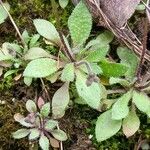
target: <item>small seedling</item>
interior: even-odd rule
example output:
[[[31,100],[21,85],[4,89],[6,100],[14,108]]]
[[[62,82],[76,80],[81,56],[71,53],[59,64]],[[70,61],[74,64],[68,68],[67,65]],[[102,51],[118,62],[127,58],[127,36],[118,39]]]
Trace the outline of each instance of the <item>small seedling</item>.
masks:
[[[18,122],[23,126],[26,127],[18,130],[12,134],[15,139],[19,139],[23,138],[27,136],[30,141],[36,140],[40,141],[39,142],[40,147],[44,150],[49,150],[50,143],[48,142],[53,138],[54,138],[59,141],[63,141],[67,140],[67,136],[65,132],[59,129],[58,125],[58,121],[49,118],[50,110],[50,103],[45,103],[41,97],[38,99],[37,106],[36,103],[34,101],[30,100],[29,99],[26,103],[26,109],[28,110],[29,114],[25,117],[19,113],[14,115],[14,119]]]

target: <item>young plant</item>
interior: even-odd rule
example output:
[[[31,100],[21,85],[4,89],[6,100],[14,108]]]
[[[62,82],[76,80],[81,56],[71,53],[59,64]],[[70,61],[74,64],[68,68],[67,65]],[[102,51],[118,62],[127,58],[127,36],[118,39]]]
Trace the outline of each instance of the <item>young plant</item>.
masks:
[[[63,117],[68,106],[70,98],[69,95],[69,88],[70,82],[74,82],[79,96],[91,107],[99,111],[102,111],[102,104],[107,101],[109,110],[100,115],[96,123],[96,137],[99,142],[107,139],[117,133],[123,125],[123,132],[128,137],[134,134],[139,129],[139,119],[136,113],[136,107],[149,116],[149,111],[148,109],[150,105],[149,97],[145,94],[145,90],[149,87],[149,80],[147,77],[141,86],[136,82],[135,73],[138,62],[136,56],[127,50],[118,50],[118,54],[121,60],[121,63],[112,62],[106,57],[110,48],[109,44],[113,39],[112,33],[106,31],[91,40],[90,34],[92,27],[92,17],[89,11],[83,1],[80,1],[73,11],[68,21],[68,25],[71,37],[63,35],[63,33],[57,31],[53,24],[43,19],[35,19],[34,24],[39,34],[45,39],[45,43],[56,47],[59,51],[58,56],[53,56],[43,49],[30,43],[35,43],[39,37],[38,35],[33,38],[32,37],[29,43],[27,31],[22,35],[25,46],[22,47],[19,59],[16,59],[16,51],[19,55],[19,48],[18,46],[14,48],[15,53],[10,53],[8,48],[2,48],[3,50],[7,49],[0,56],[1,61],[13,62],[9,60],[15,60],[13,63],[17,61],[22,63],[21,67],[23,71],[24,81],[27,85],[31,84],[33,78],[40,78],[43,82],[43,78],[54,83],[58,80],[60,80],[65,83],[54,93],[51,104],[51,114],[53,119],[57,119]],[[109,79],[110,77],[110,84],[120,83],[124,88],[123,90],[124,94],[117,99],[113,101],[108,100],[107,97],[108,92],[104,86],[99,80],[99,76],[101,79],[101,75]],[[47,139],[50,133],[56,138],[53,130],[47,131],[43,125],[48,119],[49,110],[47,116],[43,116],[41,122],[37,124],[38,129],[36,128],[37,137],[44,137],[45,141],[48,143]],[[31,125],[36,124],[35,120],[41,120],[41,111],[37,113],[37,109],[35,104],[33,104],[36,111],[32,110],[30,115],[27,117],[29,122],[26,122],[24,118],[22,121]],[[23,135],[23,137],[28,135],[31,136],[31,129],[27,129]],[[42,109],[45,105],[50,107],[50,103],[43,105]],[[21,123],[17,117],[14,118]],[[18,134],[13,134],[15,138]],[[29,104],[34,102],[28,101]],[[116,92],[112,92],[113,95]],[[29,110],[28,106],[27,104],[27,109]],[[45,149],[49,147],[47,145]],[[22,118],[24,117],[18,116]]]
[[[109,50],[109,43],[113,40],[113,35],[107,31],[99,35],[97,38],[90,41],[86,44],[86,42],[89,37],[91,31],[92,25],[92,17],[85,4],[81,1],[75,8],[68,20],[68,25],[71,36],[71,43],[62,33],[57,31],[53,24],[45,20],[41,19],[35,19],[34,24],[39,34],[45,38],[47,42],[46,43],[52,44],[60,49],[59,55],[57,59],[48,58],[44,55],[40,55],[37,53],[35,54],[36,58],[29,63],[25,69],[24,74],[23,72],[24,77],[35,78],[45,78],[53,82],[59,79],[64,82],[69,83],[75,81],[76,88],[80,97],[82,97],[89,106],[95,109],[99,110],[101,101],[103,97],[103,93],[106,93],[103,85],[99,83],[98,75],[102,74],[104,75],[117,77],[121,76],[125,74],[128,68],[124,65],[108,61],[106,58],[107,53]],[[30,48],[27,54],[31,52]],[[30,54],[30,58],[34,57]]]
[[[38,48],[39,44],[38,39],[39,41],[40,36],[37,34],[36,34],[31,37],[28,34],[26,30],[25,30],[22,35],[23,38],[27,46],[26,48],[21,45],[20,45],[16,43],[11,43],[5,42],[0,49],[0,61],[1,66],[0,68],[1,72],[0,76],[1,75],[3,74],[3,70],[7,70],[6,71],[4,74],[4,78],[6,78],[11,75],[16,74],[14,75],[18,76],[22,75],[22,71],[20,70],[24,69],[29,60],[28,59],[29,52],[27,56],[26,54],[28,50],[28,49],[32,49],[32,54],[34,58],[34,52],[36,52]],[[44,54],[48,56],[50,55],[44,51]]]
[[[123,133],[127,136],[125,137],[129,137],[135,134],[135,132],[139,130],[140,125],[140,121],[138,115],[135,113],[137,112],[136,108],[147,115],[149,118],[150,116],[150,99],[147,94],[149,93],[150,86],[149,81],[149,77],[146,73],[145,77],[143,77],[143,81],[139,83],[135,77],[136,77],[136,72],[138,65],[138,60],[135,54],[128,49],[124,47],[120,47],[119,49],[118,47],[118,54],[120,58],[122,63],[130,67],[126,73],[125,78],[117,78],[111,77],[109,81],[111,85],[115,84],[119,84],[123,87],[122,91],[125,92],[117,99],[112,103],[111,101],[110,109],[100,115],[96,123],[96,127],[95,134],[96,132],[96,137],[99,142],[105,140],[109,138],[118,132],[121,128],[122,126]],[[115,91],[117,91],[116,88]]]
[[[20,139],[26,137],[27,135],[30,141],[36,140],[40,141],[39,142],[40,147],[44,150],[49,150],[50,144],[51,141],[54,140],[53,138],[59,141],[63,141],[67,140],[67,136],[65,132],[59,129],[58,125],[58,121],[54,120],[49,117],[50,111],[51,113],[50,103],[45,103],[41,97],[38,99],[37,106],[36,103],[34,101],[30,100],[29,99],[26,103],[26,109],[28,110],[29,114],[25,117],[22,115],[18,113],[14,115],[14,119],[18,122],[23,126],[26,127],[18,130],[12,134],[15,139]]]

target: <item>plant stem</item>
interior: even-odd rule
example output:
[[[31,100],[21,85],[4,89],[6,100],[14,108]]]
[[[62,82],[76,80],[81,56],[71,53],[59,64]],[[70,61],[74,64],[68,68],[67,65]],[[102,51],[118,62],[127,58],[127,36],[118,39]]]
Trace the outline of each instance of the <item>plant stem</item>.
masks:
[[[19,36],[24,47],[28,47],[27,46],[18,28],[15,22],[7,9],[3,3],[2,0],[0,0],[0,3],[4,9],[7,13],[10,19],[10,20],[12,23],[16,31]]]
[[[137,81],[140,82],[141,80],[141,75],[142,67],[144,62],[144,58],[146,51],[147,37],[148,26],[148,22],[147,18],[146,18],[144,30],[143,43],[143,49],[141,53],[139,65],[137,71]]]
[[[88,62],[83,60],[84,61],[77,62],[76,65],[79,66],[84,64],[86,67],[88,71],[89,75],[93,75],[93,72],[91,67],[89,63]]]
[[[65,53],[66,57],[67,55],[69,59],[73,62],[75,62],[74,53],[73,55],[72,51],[69,50],[64,40],[64,39],[63,35],[59,32],[59,34],[62,44],[63,48],[60,50],[64,51],[62,52]]]
[[[42,78],[40,78],[41,82],[46,94],[47,94],[48,99],[50,102],[50,97],[45,85],[45,84]]]

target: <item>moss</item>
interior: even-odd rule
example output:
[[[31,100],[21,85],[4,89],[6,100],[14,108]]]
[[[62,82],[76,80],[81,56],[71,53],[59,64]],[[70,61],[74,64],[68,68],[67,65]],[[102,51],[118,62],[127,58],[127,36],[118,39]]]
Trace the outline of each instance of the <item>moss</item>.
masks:
[[[67,23],[68,18],[71,13],[72,7],[74,6],[70,5],[69,4],[67,8],[63,10],[58,4],[58,1],[52,0],[26,0],[28,1],[22,0],[8,0],[9,4],[11,5],[11,9],[10,12],[20,31],[22,32],[26,29],[31,33],[36,32],[34,27],[33,24],[33,19],[38,18],[42,18],[50,21],[60,30],[66,31]],[[9,19],[7,19],[6,22],[1,25],[0,26],[1,35],[0,36],[0,44],[1,44],[6,41],[12,42],[15,40],[19,40],[15,33],[16,33]]]
[[[17,100],[14,104],[12,101],[12,97],[9,93],[9,95],[1,96],[1,100],[5,101],[7,103],[3,105],[1,103],[0,106],[0,139],[1,146],[0,144],[0,149],[5,149],[3,150],[11,149],[13,147],[14,150],[17,149],[23,150],[28,148],[29,147],[28,140],[22,139],[24,140],[18,140],[18,141],[13,139],[11,133],[15,131],[20,128],[20,126],[19,124],[15,122],[13,117],[15,113],[20,112],[22,114],[24,114],[25,113],[24,102],[18,101]]]

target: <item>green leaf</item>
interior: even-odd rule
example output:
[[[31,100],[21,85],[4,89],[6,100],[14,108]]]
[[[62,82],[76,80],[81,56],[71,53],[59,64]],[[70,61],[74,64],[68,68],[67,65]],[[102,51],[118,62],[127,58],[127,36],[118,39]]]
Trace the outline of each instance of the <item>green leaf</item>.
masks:
[[[80,1],[78,5],[76,6],[71,15],[69,18],[68,22],[68,26],[71,34],[71,37],[73,41],[74,46],[80,45],[84,43],[86,41],[90,34],[92,26],[92,17],[89,11],[86,6],[83,2],[84,1]]]
[[[45,124],[45,129],[49,131],[53,130],[56,126],[57,128],[58,122],[59,121],[52,120],[48,120]]]
[[[92,40],[86,45],[85,50],[89,49],[89,50],[93,51],[97,50],[97,51],[101,50],[101,53],[104,55],[106,55],[109,49],[109,43],[113,40],[114,36],[112,33],[112,32],[106,30],[106,31],[100,34],[97,38]]]
[[[104,32],[99,35],[96,39],[97,41],[98,39],[101,47],[107,46],[111,41],[112,43],[112,41],[114,37],[113,33],[107,30],[104,31]]]
[[[45,117],[47,117],[49,115],[50,111],[50,103],[47,103],[43,105],[40,111],[40,114]]]
[[[97,121],[96,123],[96,127],[95,132],[97,141],[100,142],[105,140],[113,136],[114,135],[120,130],[122,122],[121,120],[112,120],[111,117],[112,113],[110,109],[109,111],[104,112],[103,114],[99,116]]]
[[[41,59],[36,59],[30,62],[25,69],[23,75],[27,77],[31,77],[38,78],[45,77],[50,75],[57,71],[57,62],[55,60],[48,58],[39,58]]]
[[[125,75],[127,75],[125,76],[131,80],[135,77],[136,70],[138,65],[138,59],[136,55],[132,51],[125,47],[120,47],[117,49],[117,53],[121,60],[121,63],[129,67],[128,70]]]
[[[6,12],[2,6],[1,4],[0,6],[0,24],[3,23],[8,16],[7,12]],[[7,3],[3,3],[3,5],[7,8],[8,12],[10,9],[10,5]]]
[[[18,70],[9,70],[4,74],[4,78],[6,78],[11,75],[17,73]]]
[[[30,48],[34,47],[38,45],[38,41],[40,37],[40,35],[39,34],[35,34],[31,39],[29,44]]]
[[[56,118],[61,118],[65,113],[65,111],[68,105],[70,99],[69,94],[69,85],[70,84],[66,83],[56,91],[52,99],[52,109],[53,117]]]
[[[97,63],[89,63],[90,66],[93,73],[98,74],[102,74],[102,70]],[[86,65],[84,64],[79,66],[82,71],[88,74],[89,73]]]
[[[109,45],[106,46],[101,48],[100,48],[96,50],[92,50],[88,51],[88,55],[85,59],[90,62],[98,62],[104,59],[105,59],[106,56],[109,49]]]
[[[61,76],[61,80],[64,81],[74,81],[75,74],[74,71],[74,64],[72,63],[68,63],[70,64],[66,64],[62,72]]]
[[[65,132],[59,129],[57,129],[51,132],[51,133],[54,137],[55,138],[60,141],[66,141],[67,140],[67,136]]]
[[[59,78],[61,74],[61,71],[59,71],[51,75],[46,77],[46,79],[52,83],[55,83]]]
[[[22,53],[22,49],[21,49],[20,45],[13,43],[7,43],[9,42],[6,43],[5,41],[6,45],[5,45],[8,52],[10,50],[8,50],[9,48],[12,52],[13,51],[14,54],[16,52],[20,54]],[[6,54],[5,53],[5,55],[6,55]]]
[[[127,73],[128,67],[122,64],[111,62],[105,61],[101,61],[99,64],[102,69],[103,73],[104,76],[111,77],[119,77],[125,75],[126,71]]]
[[[26,108],[30,113],[38,111],[37,110],[37,108],[35,102],[31,100],[28,100],[26,103]]]
[[[126,136],[127,138],[135,134],[135,132],[139,129],[140,125],[140,121],[138,117],[139,116],[137,116],[135,111],[130,111],[128,115],[123,121],[123,126],[122,124],[123,128],[123,132]]]
[[[118,78],[111,77],[109,80],[109,82],[111,85],[116,84],[120,83],[119,84],[125,87],[129,87],[130,85],[130,81],[129,83],[126,79]]]
[[[39,140],[39,144],[42,149],[43,150],[49,150],[49,140],[46,136],[42,135],[41,136]]]
[[[63,9],[68,5],[69,1],[70,0],[59,0],[59,4]]]
[[[128,115],[129,111],[129,109],[128,104],[130,100],[132,97],[132,91],[130,91],[120,97],[115,103],[112,107],[112,119],[115,120],[120,120],[124,118]]]
[[[12,133],[13,138],[18,139],[20,139],[26,137],[30,132],[30,130],[28,129],[21,129],[17,130],[17,131]]]
[[[27,45],[28,43],[30,39],[30,38],[29,34],[27,30],[24,30],[22,34],[23,40],[24,40]]]
[[[136,8],[137,11],[144,11],[146,7],[145,6],[144,4],[139,4]]]
[[[36,29],[40,35],[49,40],[50,40],[50,42],[57,44],[61,43],[60,42],[60,38],[58,33],[56,29],[53,24],[46,20],[42,19],[34,19],[34,20],[33,22],[36,28]]]
[[[39,58],[50,57],[52,56],[47,52],[41,48],[39,47],[34,47],[30,49],[29,49],[25,55],[24,58],[26,60],[31,60]]]
[[[35,128],[31,129],[30,128],[29,140],[36,140],[40,135],[40,130],[39,130]]]
[[[87,76],[79,71],[77,69],[76,74],[76,85],[77,91],[79,95],[80,96],[86,101],[89,106],[95,109],[99,109],[100,103],[102,96],[101,98],[102,90],[100,88],[100,87],[99,83],[97,83],[93,82],[91,86],[87,86],[86,84]]]
[[[32,83],[32,78],[28,77],[24,77],[24,83],[28,86],[30,86]]]
[[[133,101],[131,102],[135,103],[136,107],[141,111],[145,113],[150,117],[150,99],[146,94],[142,92],[134,91],[133,94]]]
[[[13,59],[13,55],[12,57],[8,52],[4,52],[4,50],[0,49],[0,61],[11,60]]]

